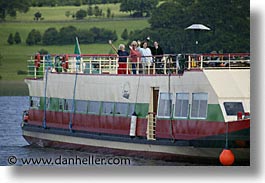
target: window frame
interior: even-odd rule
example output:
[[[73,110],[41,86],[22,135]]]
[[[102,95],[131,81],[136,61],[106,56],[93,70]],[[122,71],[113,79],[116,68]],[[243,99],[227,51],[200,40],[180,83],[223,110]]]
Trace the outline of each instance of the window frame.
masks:
[[[190,111],[190,119],[207,119],[208,105],[209,94],[205,92],[198,92],[196,93],[192,93],[192,97]],[[192,111],[193,103],[194,99],[193,101],[194,94],[195,96],[197,94],[206,94],[207,98],[206,102],[205,117],[199,117],[201,116],[197,117],[192,116]],[[198,111],[201,109],[196,110]],[[201,101],[203,100],[198,100]]]
[[[31,96],[30,99],[30,108],[33,109],[40,109],[40,106],[41,98],[37,96]]]
[[[179,119],[188,119],[189,117],[189,110],[190,106],[189,108],[190,102],[189,104],[190,100],[190,93],[186,92],[181,92],[177,93],[174,94],[176,94],[175,97],[174,106],[174,110],[173,117]],[[187,101],[188,101],[187,111],[186,115],[187,113],[186,117],[180,116],[176,116],[176,112],[177,100],[177,95],[179,94],[186,94],[188,97]],[[183,104],[184,103],[182,103],[181,108]]]
[[[244,114],[245,111],[244,106],[242,101],[226,101],[228,102],[223,102],[224,110],[225,110],[225,114],[228,116],[237,116],[237,115],[238,112],[242,112]],[[225,103],[237,103],[241,104],[241,106],[243,110],[244,111],[237,111],[237,113],[235,114],[229,114],[227,113],[227,109]]]
[[[101,111],[101,115],[106,115],[111,116],[115,114],[115,103],[113,102],[104,101],[103,103],[102,101]],[[111,113],[106,113],[102,110],[104,110],[104,104],[111,104],[112,105],[112,109],[111,107],[112,111],[109,112]]]
[[[173,113],[172,110],[174,110],[174,107],[172,106],[173,104],[173,93],[163,92],[159,92],[158,103],[157,113],[157,117],[160,118],[170,119],[171,118]],[[163,94],[170,95],[171,102],[170,107],[171,105],[171,114],[168,116],[161,116],[159,115],[160,107],[161,97]]]
[[[75,112],[78,113],[83,114],[87,114],[88,113],[89,101],[85,100],[75,100]],[[86,108],[85,111],[79,111],[77,105],[79,102],[85,103],[86,104]]]
[[[58,111],[64,111],[64,99],[63,98],[59,98],[58,103]]]
[[[115,104],[114,108],[115,114],[114,112],[115,116],[128,116],[129,111],[129,107],[130,107],[129,103],[117,102],[115,102]],[[126,108],[126,113],[124,114],[120,113],[119,115],[117,112],[117,106],[118,104],[122,104],[127,105]]]
[[[101,102],[99,101],[88,101],[87,114],[95,114],[99,115],[101,110]],[[98,103],[99,104],[98,107],[98,111],[96,112],[93,111],[92,113],[90,110],[90,106],[92,102]]]

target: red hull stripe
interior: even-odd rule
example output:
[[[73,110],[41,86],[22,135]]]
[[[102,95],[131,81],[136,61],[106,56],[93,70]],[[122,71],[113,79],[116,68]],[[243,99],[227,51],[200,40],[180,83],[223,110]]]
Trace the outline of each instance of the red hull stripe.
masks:
[[[156,138],[170,138],[186,140],[198,139],[201,138],[218,135],[225,134],[226,130],[226,123],[222,122],[207,121],[199,120],[166,120],[158,119],[156,123]],[[130,127],[130,118],[125,117],[109,116],[103,116],[83,114],[74,114],[73,121],[73,130],[78,130],[92,132],[112,134],[121,135],[129,135]],[[70,117],[70,113],[57,112],[53,111],[46,111],[46,123],[47,127],[51,127],[64,129],[68,129],[69,125]],[[250,119],[246,119],[241,121],[229,122],[229,132],[235,132],[246,129],[250,129]],[[41,126],[43,119],[43,111],[39,110],[29,110],[29,124]],[[136,136],[141,136],[146,137],[147,119],[139,118],[137,120],[136,132]]]

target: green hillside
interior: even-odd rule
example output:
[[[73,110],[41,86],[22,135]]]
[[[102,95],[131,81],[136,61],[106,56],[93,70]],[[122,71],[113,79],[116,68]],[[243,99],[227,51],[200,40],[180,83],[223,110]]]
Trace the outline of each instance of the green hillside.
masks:
[[[27,46],[25,42],[29,32],[33,29],[40,31],[42,35],[46,29],[53,27],[57,29],[71,25],[76,27],[78,29],[89,29],[93,27],[103,28],[117,32],[118,40],[114,43],[117,45],[122,42],[126,42],[120,38],[121,34],[126,27],[128,31],[143,29],[150,26],[147,19],[134,19],[130,18],[124,13],[119,13],[119,4],[111,4],[107,5],[98,5],[103,9],[111,8],[115,15],[114,19],[101,18],[86,18],[85,20],[79,21],[69,18],[64,15],[66,11],[75,11],[81,8],[85,9],[89,6],[75,7],[76,6],[53,7],[37,7],[31,8],[26,14],[18,13],[16,20],[8,17],[6,22],[0,24],[0,35],[1,39],[0,46],[0,53],[2,56],[0,70],[1,80],[23,80],[27,75],[17,75],[17,71],[27,71],[27,58],[41,49],[47,50],[51,53],[73,53],[74,43],[72,45],[56,46],[47,46],[41,45]],[[107,43],[107,39],[105,44],[92,44],[86,45],[82,44],[80,45],[82,53],[109,53],[111,49]],[[22,43],[18,45],[10,45],[6,42],[10,33],[14,34],[18,31],[22,39]],[[40,21],[33,21],[33,13],[39,11],[43,14],[44,20]],[[119,15],[119,19],[115,17]]]

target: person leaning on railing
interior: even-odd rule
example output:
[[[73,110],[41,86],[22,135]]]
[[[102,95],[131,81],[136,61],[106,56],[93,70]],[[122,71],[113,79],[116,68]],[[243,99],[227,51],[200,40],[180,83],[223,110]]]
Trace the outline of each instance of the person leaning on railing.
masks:
[[[145,71],[151,66],[153,62],[152,55],[150,48],[148,48],[148,44],[146,41],[142,43],[142,47],[140,47],[138,48],[141,54],[141,60],[143,67],[143,74],[144,74],[148,73]]]
[[[131,45],[129,46],[130,50],[130,57],[132,64],[132,70],[133,74],[136,74],[136,70],[137,63],[138,61],[138,65],[141,57],[141,53],[137,50],[137,43],[136,41],[132,41]]]
[[[119,47],[118,51],[114,45],[113,45],[111,40],[109,40],[109,43],[116,53],[118,54],[119,58],[118,63],[119,61],[118,74],[126,74],[127,64],[127,58],[129,55],[129,53],[125,50],[125,46],[124,44],[120,44]],[[129,71],[128,72],[129,74]]]
[[[157,41],[154,41],[153,46],[149,46],[149,47],[151,51],[153,56],[154,56],[154,60],[156,72],[156,74],[163,74],[163,66],[162,62],[163,54],[164,54],[163,50],[160,46]]]

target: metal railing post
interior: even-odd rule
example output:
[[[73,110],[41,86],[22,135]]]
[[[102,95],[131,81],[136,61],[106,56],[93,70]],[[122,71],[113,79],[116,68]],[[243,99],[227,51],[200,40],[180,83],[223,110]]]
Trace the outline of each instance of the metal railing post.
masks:
[[[230,53],[229,55],[229,61],[228,59],[229,63],[229,71],[230,69],[230,60],[231,62],[230,57]]]
[[[191,68],[191,56],[189,54],[188,59],[188,70],[192,69]]]
[[[201,63],[199,64],[201,64],[200,67],[201,71],[203,68],[203,55],[200,56]]]
[[[127,56],[126,61],[126,75],[128,75],[129,71],[129,58]]]

